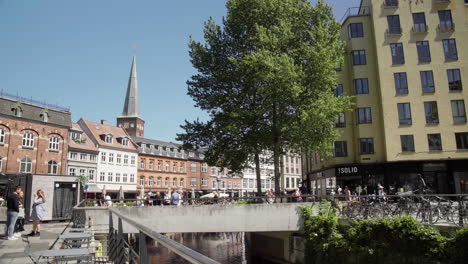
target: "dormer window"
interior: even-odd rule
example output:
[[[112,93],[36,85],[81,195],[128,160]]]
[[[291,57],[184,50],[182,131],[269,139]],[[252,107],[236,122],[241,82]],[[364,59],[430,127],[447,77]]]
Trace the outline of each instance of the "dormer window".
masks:
[[[189,152],[189,157],[194,157],[194,152]]]
[[[202,159],[204,159],[205,155],[203,154],[199,154],[199,158]]]
[[[75,141],[81,141],[82,135],[81,133],[77,132],[70,132],[70,138]]]
[[[128,139],[127,138],[123,138],[122,141],[122,145],[124,146],[128,146]]]
[[[22,117],[22,112],[23,114],[22,108],[20,106],[16,106],[12,108],[11,111],[12,111],[14,116],[18,117]]]
[[[40,116],[41,117],[43,122],[48,122],[49,120],[49,115],[48,113],[44,111],[44,112],[41,113]]]
[[[112,135],[108,134],[106,135],[105,136],[105,143],[112,144],[113,140],[113,139]]]

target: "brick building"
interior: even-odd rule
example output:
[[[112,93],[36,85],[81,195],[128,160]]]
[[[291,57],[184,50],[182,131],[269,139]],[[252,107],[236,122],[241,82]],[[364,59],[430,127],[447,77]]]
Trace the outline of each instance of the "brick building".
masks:
[[[67,144],[69,129],[71,126],[71,115],[68,109],[55,108],[30,103],[25,100],[10,99],[11,97],[0,97],[0,168],[2,173],[20,173],[43,174],[62,175],[66,174]]]

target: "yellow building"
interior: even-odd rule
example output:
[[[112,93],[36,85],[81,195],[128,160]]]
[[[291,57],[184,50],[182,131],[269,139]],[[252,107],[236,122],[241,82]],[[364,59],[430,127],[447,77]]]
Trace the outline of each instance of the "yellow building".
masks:
[[[462,86],[468,81],[468,0],[399,0],[362,0],[359,8],[350,8],[342,21],[342,38],[345,42],[345,63],[338,73],[337,97],[341,94],[355,96],[355,109],[340,116],[336,125],[341,135],[335,143],[334,157],[324,158],[317,154],[307,155],[303,158],[304,175],[314,193],[324,194],[347,186],[354,190],[359,185],[368,185],[368,193],[374,193],[379,182],[390,193],[420,189],[426,184],[428,188],[438,193],[468,193],[468,128],[465,106],[468,102],[468,85]]]

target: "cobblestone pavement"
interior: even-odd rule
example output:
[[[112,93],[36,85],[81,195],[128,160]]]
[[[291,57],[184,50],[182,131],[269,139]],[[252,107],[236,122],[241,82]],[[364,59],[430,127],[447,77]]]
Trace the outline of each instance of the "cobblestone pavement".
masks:
[[[57,223],[45,223],[41,224],[41,237],[29,237],[25,236],[32,230],[32,224],[25,225],[26,230],[22,232],[22,237],[17,240],[10,241],[3,238],[6,223],[0,223],[0,264],[26,264],[33,263],[28,256],[28,252],[31,252],[48,249],[52,245],[68,224],[68,222],[61,222]]]

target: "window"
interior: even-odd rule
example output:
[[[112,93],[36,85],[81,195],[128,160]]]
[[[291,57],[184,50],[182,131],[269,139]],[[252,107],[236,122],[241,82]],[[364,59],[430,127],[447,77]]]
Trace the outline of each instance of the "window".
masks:
[[[70,152],[70,159],[75,160],[79,159],[78,158],[78,154],[75,152]]]
[[[345,141],[335,141],[334,144],[334,151],[335,157],[346,157],[347,155],[347,142]]]
[[[19,106],[17,106],[11,109],[14,115],[14,116],[18,117],[22,117],[22,112],[23,114],[22,108]]]
[[[70,167],[69,170],[69,175],[72,176],[76,176],[76,168],[74,168]]]
[[[403,48],[403,44],[401,43],[392,43],[394,44],[390,44],[391,49],[392,63],[393,64],[404,64],[405,62]]]
[[[179,172],[182,173],[184,172],[184,165],[182,162],[180,165]]]
[[[86,174],[86,169],[80,169],[79,172],[80,177],[81,176],[85,176]]]
[[[48,174],[55,174],[53,175],[57,174],[58,166],[57,162],[53,160],[52,160],[48,162]]]
[[[468,149],[468,132],[463,132],[465,133],[455,133],[456,143],[457,149]]]
[[[207,164],[205,163],[202,164],[201,172],[207,172],[208,168]]]
[[[168,172],[169,172],[169,168],[170,168],[169,162],[166,162],[165,167],[165,171]]]
[[[158,171],[161,171],[162,169],[162,162],[160,161],[158,161],[157,168]]]
[[[366,57],[365,50],[355,50],[357,51],[352,51],[353,63],[353,65],[365,65],[366,63]]]
[[[428,134],[428,141],[429,151],[441,151],[442,149],[441,137],[440,134]]]
[[[196,172],[197,170],[197,165],[195,163],[191,163],[190,168],[191,172]]]
[[[140,186],[144,186],[145,184],[145,177],[144,176],[140,176],[140,184],[139,182]]]
[[[177,164],[175,163],[173,163],[173,172],[177,172]]]
[[[360,138],[359,140],[360,152],[361,156],[363,154],[372,154],[374,153],[374,149],[373,138]]]
[[[177,187],[177,178],[173,178],[173,185],[172,183],[173,187]]]
[[[189,152],[189,157],[194,157],[194,152]]]
[[[449,87],[450,92],[451,91],[461,91],[462,89],[462,85],[460,71],[459,69],[448,69],[447,71],[447,75]]]
[[[286,173],[289,173],[289,167],[286,167]]]
[[[466,115],[464,103],[464,100],[452,100],[451,103],[453,118],[453,122],[456,123],[466,123]]]
[[[121,164],[121,154],[117,154],[116,158],[116,162],[117,164]]]
[[[437,102],[436,101],[432,101],[430,102],[424,102],[425,115],[427,124],[437,124],[439,123],[438,114]]]
[[[46,112],[42,112],[40,115],[41,119],[42,117],[43,122],[48,122],[49,120],[49,114]]]
[[[131,165],[135,165],[136,163],[136,157],[135,156],[131,156]],[[124,163],[126,164],[125,161]]]
[[[180,188],[184,187],[184,180],[182,177],[179,181],[179,187],[182,187]]]
[[[242,185],[244,189],[247,188],[248,188],[248,179],[243,179],[242,181]]]
[[[149,183],[148,184],[149,186],[153,186],[154,182],[154,180],[153,176],[150,176],[149,179]]]
[[[191,178],[190,185],[192,187],[198,186],[197,185],[197,179],[195,178]]]
[[[140,162],[140,169],[144,170],[145,168],[145,160],[142,159]]]
[[[290,178],[288,177],[286,177],[286,188],[290,188]]]
[[[113,163],[114,159],[114,153],[109,153],[109,160],[108,158],[109,163]]]
[[[413,13],[413,21],[414,25],[413,28],[413,32],[427,32],[427,28],[425,18],[425,14],[423,13]]]
[[[363,24],[361,23],[352,23],[348,25],[349,34],[349,38],[355,38],[362,37],[364,36],[363,29]]]
[[[372,123],[371,107],[367,107],[365,108],[357,108],[356,112],[357,112],[358,125],[359,124],[367,124]]]
[[[443,40],[443,46],[444,50],[445,58],[447,61],[456,60],[458,60],[457,50],[456,45],[456,43],[455,39],[447,39]]]
[[[97,158],[95,154],[91,154],[89,155],[90,161],[96,161],[96,157]]]
[[[122,141],[122,145],[124,146],[128,146],[128,139],[127,138],[123,138]]]
[[[33,134],[29,132],[25,132],[23,135],[22,141],[22,145],[23,147],[32,148],[34,147],[34,136]]]
[[[1,128],[0,129],[0,144],[4,144],[5,142],[5,130]]]
[[[398,5],[398,0],[385,0],[385,6],[393,7],[397,7]]]
[[[401,34],[402,30],[401,29],[399,17],[398,15],[390,15],[392,16],[387,16],[388,28],[388,33],[393,34]]]
[[[211,174],[212,176],[216,176],[217,174],[217,168],[216,167],[212,167],[211,170]]]
[[[414,139],[413,135],[400,135],[401,143],[402,152],[413,152],[415,151],[414,146]]]
[[[128,165],[128,155],[124,155],[123,163],[124,165]],[[134,158],[134,156],[132,159],[133,162]]]
[[[135,174],[130,174],[130,182],[133,183],[135,182]]]
[[[120,182],[121,178],[120,174],[121,175],[120,173],[116,173],[116,182]]]
[[[452,21],[452,17],[451,12],[450,10],[442,10],[438,12],[440,22],[439,26],[439,30],[444,31],[452,30],[454,29],[454,25]]]
[[[55,137],[50,137],[49,140],[49,150],[52,151],[59,151],[59,138]]]
[[[150,161],[149,164],[149,170],[153,170],[154,168],[154,161]]]
[[[106,162],[106,154],[107,153],[103,152],[101,154],[101,162]]]
[[[355,93],[358,94],[367,94],[369,93],[368,84],[368,80],[367,78],[365,79],[355,79],[354,81],[355,89]]]
[[[81,153],[80,156],[80,160],[85,161],[87,160],[87,154],[83,153]]]
[[[123,179],[122,179],[124,183],[126,183],[128,179],[128,174],[124,173],[123,174]]]
[[[112,135],[105,135],[105,143],[110,144],[112,144]]]
[[[112,182],[113,180],[113,173],[109,172],[108,175],[108,182]]]
[[[410,103],[398,103],[397,106],[398,106],[399,122],[400,125],[410,125],[412,124],[411,111],[410,107]]]
[[[206,178],[201,178],[201,186],[208,186],[208,179]]]
[[[337,127],[341,128],[346,126],[345,119],[345,113],[341,112],[343,113],[339,113],[338,118],[337,118],[335,123],[335,127]]]
[[[433,77],[433,72],[431,71],[421,71],[420,74],[421,79],[422,91],[425,93],[433,93],[435,90],[434,82]]]
[[[105,172],[101,172],[100,175],[100,180],[101,182],[105,181]]]
[[[342,96],[343,92],[343,86],[342,84],[338,84],[335,90],[334,91],[335,98],[336,97]]]
[[[418,58],[419,63],[421,63],[430,62],[431,60],[430,50],[428,41],[417,41],[416,44],[417,48]]]
[[[162,179],[163,178],[159,177],[158,176],[156,185],[159,187],[160,187],[162,183]]]
[[[95,172],[96,171],[91,169],[89,170],[88,171],[88,177],[90,181],[94,181]]]
[[[408,87],[407,80],[407,76],[405,72],[400,72],[402,73],[394,73],[394,80],[395,84],[396,94],[408,94]]]

